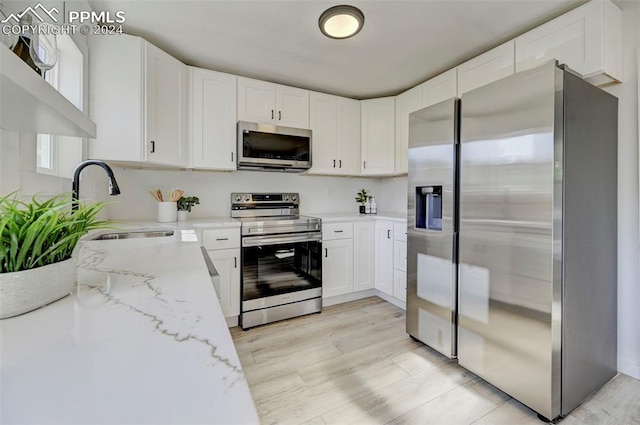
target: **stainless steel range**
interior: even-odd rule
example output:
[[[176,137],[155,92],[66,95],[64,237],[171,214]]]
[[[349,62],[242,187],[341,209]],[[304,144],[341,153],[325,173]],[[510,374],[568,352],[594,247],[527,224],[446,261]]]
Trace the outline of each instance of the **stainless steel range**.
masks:
[[[322,311],[322,262],[321,219],[299,215],[299,195],[295,193],[231,193],[231,216],[241,221],[242,271],[242,283],[240,324],[244,329],[289,318]]]

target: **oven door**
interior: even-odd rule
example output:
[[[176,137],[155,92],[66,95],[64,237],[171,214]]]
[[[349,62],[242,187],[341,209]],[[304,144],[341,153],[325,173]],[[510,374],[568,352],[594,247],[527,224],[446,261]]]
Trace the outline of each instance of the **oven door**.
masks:
[[[247,236],[242,239],[242,311],[244,312],[320,297],[322,282],[322,251],[321,232],[258,236]]]

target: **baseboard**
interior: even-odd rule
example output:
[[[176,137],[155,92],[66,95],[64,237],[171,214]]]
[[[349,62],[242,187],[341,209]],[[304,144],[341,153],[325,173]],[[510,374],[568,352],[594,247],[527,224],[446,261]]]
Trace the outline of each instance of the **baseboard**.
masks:
[[[618,358],[617,368],[619,372],[632,377],[636,379],[640,379],[640,363],[635,362],[629,359],[622,359]]]
[[[375,295],[384,300],[406,311],[406,302],[398,299],[385,293],[378,290],[375,291],[377,292]]]
[[[233,316],[231,317],[227,317],[225,318],[227,325],[228,328],[230,328],[238,326],[239,322],[239,316]]]
[[[357,300],[373,296],[376,296],[378,291],[374,289],[370,289],[368,290],[362,291],[324,298],[322,301],[323,307],[340,304]]]

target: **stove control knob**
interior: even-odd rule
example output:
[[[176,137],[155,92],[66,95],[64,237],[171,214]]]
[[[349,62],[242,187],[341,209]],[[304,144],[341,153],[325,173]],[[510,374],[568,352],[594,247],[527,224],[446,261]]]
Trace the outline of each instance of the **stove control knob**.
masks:
[[[243,195],[243,200],[246,202],[250,201],[251,197],[252,196],[248,194],[244,194],[246,195]]]
[[[298,198],[297,197],[295,194],[292,194],[291,197],[291,201],[295,202],[295,200],[296,202]]]
[[[289,195],[285,194],[283,197],[283,199],[285,202],[289,201]]]
[[[236,194],[234,198],[234,199],[236,202],[240,202],[242,200],[242,196],[240,194]]]

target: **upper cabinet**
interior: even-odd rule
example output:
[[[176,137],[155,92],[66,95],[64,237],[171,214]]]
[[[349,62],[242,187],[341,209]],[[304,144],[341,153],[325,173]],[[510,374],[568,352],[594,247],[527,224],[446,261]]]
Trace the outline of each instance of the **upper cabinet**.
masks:
[[[361,101],[361,175],[390,175],[394,173],[395,163],[395,97],[386,97]]]
[[[238,77],[238,120],[251,122],[272,124],[282,126],[309,129],[309,91],[293,87],[285,86],[253,79]]]
[[[438,103],[442,101],[456,96],[457,92],[457,73],[455,68],[454,68],[439,75],[421,84],[423,96],[423,101],[422,106],[425,107]]]
[[[593,0],[532,30],[515,39],[516,72],[531,68],[549,60],[555,59],[581,74],[593,84],[600,85],[622,80],[622,11],[609,0]]]
[[[308,172],[314,174],[351,175],[359,175],[360,169],[359,161],[360,155],[360,101],[316,92],[310,92],[310,127],[312,131],[312,167]]]
[[[193,67],[189,67],[189,99],[188,103],[190,160],[188,165],[193,168],[201,169],[236,170],[236,76],[232,75]]]
[[[506,77],[513,74],[515,70],[515,53],[514,49],[515,42],[511,40],[462,64],[457,67],[457,88],[458,86],[457,94],[459,98],[465,93],[476,88],[490,83]]]
[[[90,112],[98,127],[97,137],[90,141],[89,157],[95,159],[185,167],[187,163],[186,147],[187,143],[187,67],[176,59],[139,37],[123,35],[117,37],[89,36],[90,50]]]

